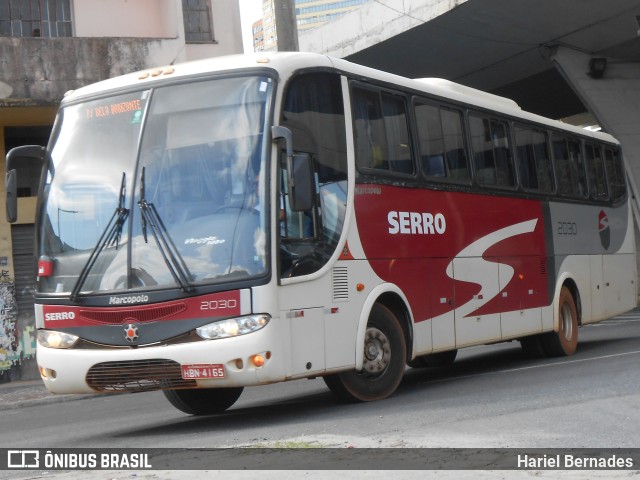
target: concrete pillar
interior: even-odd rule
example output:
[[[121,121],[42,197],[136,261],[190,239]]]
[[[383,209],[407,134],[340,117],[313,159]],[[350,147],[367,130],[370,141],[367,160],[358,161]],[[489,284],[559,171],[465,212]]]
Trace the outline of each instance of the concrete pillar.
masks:
[[[289,51],[299,51],[299,47],[295,8],[295,0],[274,0],[274,10],[276,25],[278,51],[282,52]]]
[[[616,137],[622,146],[632,191],[635,198],[634,209],[636,225],[640,225],[640,197],[638,189],[640,177],[640,62],[618,61],[614,58],[606,58],[606,67],[600,78],[596,75],[590,74],[590,63],[593,57],[605,58],[597,55],[591,55],[572,49],[560,46],[555,48],[550,56],[552,61],[606,132]]]

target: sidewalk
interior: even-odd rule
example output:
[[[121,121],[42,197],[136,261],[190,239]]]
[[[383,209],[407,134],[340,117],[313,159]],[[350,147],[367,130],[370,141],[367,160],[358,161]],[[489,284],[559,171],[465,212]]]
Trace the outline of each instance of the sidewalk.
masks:
[[[85,395],[75,395],[71,394],[65,395],[61,395],[49,393],[41,380],[19,380],[0,384],[0,409],[12,409],[35,405],[76,400],[87,398]]]

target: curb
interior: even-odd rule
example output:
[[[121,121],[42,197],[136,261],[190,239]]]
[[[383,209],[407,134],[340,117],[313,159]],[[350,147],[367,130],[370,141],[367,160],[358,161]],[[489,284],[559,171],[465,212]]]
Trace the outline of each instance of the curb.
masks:
[[[97,396],[105,396],[111,394],[54,394],[49,392],[40,380],[32,381],[17,381],[4,384],[0,384],[0,409],[7,410],[33,406],[75,401],[93,398]]]

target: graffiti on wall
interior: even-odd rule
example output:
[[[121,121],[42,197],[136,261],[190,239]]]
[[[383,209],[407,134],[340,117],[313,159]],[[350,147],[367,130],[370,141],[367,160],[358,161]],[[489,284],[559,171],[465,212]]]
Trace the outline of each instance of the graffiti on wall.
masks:
[[[16,359],[16,353],[19,360],[19,344],[17,332],[17,314],[15,306],[15,285],[12,283],[3,283],[0,283],[0,370],[5,370],[11,367]]]
[[[7,257],[0,257],[0,374],[25,360],[34,356],[36,348],[36,334],[34,325],[26,325],[21,328],[18,318],[15,290],[15,285],[10,276]]]

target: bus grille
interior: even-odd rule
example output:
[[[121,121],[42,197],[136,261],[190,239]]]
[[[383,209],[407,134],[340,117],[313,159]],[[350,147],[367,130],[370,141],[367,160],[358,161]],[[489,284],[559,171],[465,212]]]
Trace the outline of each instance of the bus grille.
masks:
[[[177,303],[152,307],[136,307],[115,309],[107,309],[101,308],[80,310],[81,317],[90,321],[101,323],[120,324],[127,322],[135,322],[142,323],[166,319],[185,311],[188,308],[184,302]]]
[[[198,386],[196,381],[191,379],[183,379],[181,373],[181,366],[176,362],[164,359],[154,359],[154,360],[120,361],[99,363],[91,367],[86,378],[87,384],[92,388],[98,391],[111,392],[140,392],[164,389],[189,388]]]

